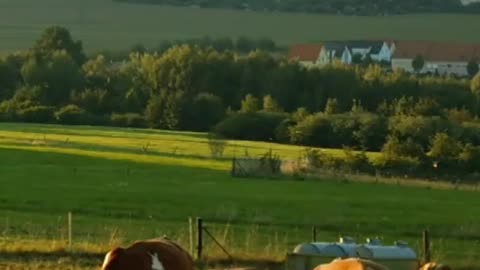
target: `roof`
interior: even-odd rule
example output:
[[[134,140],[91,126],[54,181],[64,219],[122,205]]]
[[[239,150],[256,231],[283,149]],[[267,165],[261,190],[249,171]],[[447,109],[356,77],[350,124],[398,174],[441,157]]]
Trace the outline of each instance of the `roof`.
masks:
[[[480,44],[457,43],[422,41],[398,41],[396,45],[396,50],[392,58],[408,59],[412,59],[419,55],[421,55],[426,61],[458,61],[460,62],[469,61],[475,58],[480,58]]]
[[[335,50],[339,51],[339,50],[343,51],[344,47],[350,50],[355,49],[370,49],[369,53],[373,54],[377,54],[380,52],[383,45],[384,41],[378,40],[345,40],[343,41],[331,41],[325,42],[325,48],[328,50]]]
[[[362,48],[364,49],[371,48],[370,53],[377,54],[379,53],[383,45],[384,41],[367,41],[369,40],[362,41],[364,40],[359,41],[353,40],[355,41],[347,41],[347,46],[350,48]]]
[[[298,44],[291,47],[290,48],[288,56],[288,59],[296,59],[300,61],[313,61],[317,60],[323,47],[323,45],[319,44]]]
[[[340,41],[328,41],[324,43],[324,47],[328,50],[343,50],[345,48],[346,44],[346,42]]]
[[[412,249],[408,247],[396,246],[389,246],[367,245],[361,245],[357,248],[357,252],[361,257],[371,259],[396,259],[415,260],[417,257],[415,253]]]
[[[347,243],[333,243],[323,242],[303,243],[296,246],[293,252],[294,254],[322,256],[329,257],[354,257],[358,256],[363,258],[374,259],[387,259],[410,260],[416,260],[417,256],[413,249],[409,247],[406,243],[402,244],[397,242],[390,246],[383,245],[378,241],[372,244],[358,244],[352,241],[348,241]]]
[[[386,38],[377,38],[373,39],[369,39],[369,41],[376,42],[380,42],[384,43],[383,42],[387,43],[388,46],[391,46],[397,43],[398,41],[394,39]]]
[[[343,41],[329,41],[324,43],[324,46],[327,51],[335,51],[335,53],[334,57],[341,57],[341,54],[342,56],[344,49],[345,51],[346,43]]]

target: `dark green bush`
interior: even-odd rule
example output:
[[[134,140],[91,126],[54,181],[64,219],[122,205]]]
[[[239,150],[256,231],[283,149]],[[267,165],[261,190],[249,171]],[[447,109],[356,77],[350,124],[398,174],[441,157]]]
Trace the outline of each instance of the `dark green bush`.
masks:
[[[461,141],[465,143],[470,143],[474,145],[480,145],[480,124],[473,122],[466,122],[461,125],[462,134],[461,137]]]
[[[275,130],[282,121],[286,119],[287,115],[282,113],[254,112],[249,113],[235,113],[226,118],[214,127],[213,132],[226,138],[246,140],[269,141],[273,141],[275,137]]]
[[[364,114],[359,117],[358,128],[352,133],[356,141],[357,145],[360,145],[363,149],[367,149],[371,151],[380,151],[386,140],[388,133],[388,119],[384,117],[371,114]]]
[[[461,152],[463,147],[462,143],[445,133],[437,133],[432,139],[430,149],[428,155],[432,158],[438,161],[449,162],[455,160]]]
[[[23,101],[18,101],[14,99],[9,99],[11,100],[7,100],[0,103],[0,120],[3,121],[20,121],[22,120],[18,118],[18,111],[38,106],[37,104],[29,100]]]
[[[303,157],[308,163],[310,167],[315,169],[316,168],[331,170],[336,170],[341,168],[342,162],[341,158],[337,158],[323,151],[316,149],[306,148],[308,149],[305,149]]]
[[[359,129],[359,124],[357,115],[353,116],[349,114],[343,114],[339,115],[335,115],[329,116],[329,121],[331,126],[331,130],[333,138],[332,138],[330,147],[339,148],[346,146],[352,147],[357,145],[354,135],[355,131]]]
[[[350,172],[365,173],[371,173],[375,171],[373,167],[370,163],[368,158],[365,152],[355,152],[348,148],[345,148],[344,151],[345,156],[343,157],[342,162],[342,166],[345,170]]]
[[[55,119],[58,123],[62,124],[81,125],[104,124],[107,122],[105,117],[100,115],[92,115],[76,105],[71,104],[61,108],[57,111],[54,114]]]
[[[459,164],[465,172],[470,173],[479,173],[480,171],[480,146],[475,146],[471,144],[466,144],[462,149],[458,157]]]
[[[382,154],[388,159],[396,160],[403,158],[415,158],[419,160],[424,160],[426,155],[423,146],[417,143],[410,138],[408,138],[405,140],[401,140],[394,136],[390,135],[387,139],[386,142],[382,148]]]
[[[290,143],[290,128],[294,126],[296,124],[292,119],[288,118],[284,120],[275,128],[274,134],[275,132],[275,141],[281,143],[286,143],[286,144]]]
[[[384,143],[388,132],[387,127],[387,122],[385,118],[366,113],[344,114],[329,115],[322,113],[308,116],[294,126],[290,128],[290,132],[291,142],[303,145],[325,147],[340,148],[346,146],[350,147],[363,148],[371,150],[379,150]]]
[[[422,161],[417,158],[407,157],[394,157],[382,155],[382,156],[374,160],[372,164],[378,172],[379,172],[383,175],[390,176],[400,176],[404,177],[405,176],[414,177],[418,175],[423,164]]]
[[[144,117],[140,114],[136,113],[129,113],[123,114],[113,113],[110,117],[110,121],[112,125],[122,127],[133,127],[140,128],[145,127],[148,125],[147,124]]]
[[[426,149],[429,145],[430,141],[437,132],[445,132],[451,136],[456,137],[461,136],[461,130],[460,126],[443,118],[437,117],[409,116],[396,116],[390,118],[389,125],[389,134],[398,138],[402,141],[404,141],[409,138]]]
[[[317,113],[317,114],[308,116],[302,121],[297,124],[290,129],[290,134],[291,142],[295,144],[313,146],[325,147],[329,147],[334,144],[335,139],[333,135],[331,124],[328,116],[322,113]]]
[[[223,119],[225,115],[225,108],[220,98],[212,94],[206,93],[200,93],[193,99],[189,105],[185,110],[181,127],[186,130],[199,131],[208,131]]]
[[[55,107],[47,106],[34,106],[22,109],[21,109],[16,112],[17,116],[17,120],[26,122],[39,123],[47,123],[52,121],[54,117]]]
[[[0,103],[0,121],[6,121],[4,122],[15,121],[16,119],[16,107],[11,100],[7,100]]]

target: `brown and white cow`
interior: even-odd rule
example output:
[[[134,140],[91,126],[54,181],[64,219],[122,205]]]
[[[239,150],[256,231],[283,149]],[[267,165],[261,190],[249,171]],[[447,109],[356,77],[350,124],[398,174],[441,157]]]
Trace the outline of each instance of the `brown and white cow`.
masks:
[[[179,245],[173,241],[166,239],[150,239],[152,240],[139,241],[135,242],[126,248],[117,247],[109,251],[105,256],[101,270],[194,270],[194,263],[190,254]]]
[[[341,258],[333,260],[329,263],[316,266],[313,270],[388,270],[387,267],[372,261],[364,259],[357,258],[353,258],[339,259]]]

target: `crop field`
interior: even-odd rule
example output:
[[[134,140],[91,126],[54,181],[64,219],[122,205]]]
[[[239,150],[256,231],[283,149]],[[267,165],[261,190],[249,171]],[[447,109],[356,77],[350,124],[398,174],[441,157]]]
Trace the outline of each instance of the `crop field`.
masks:
[[[368,17],[256,12],[212,9],[186,8],[123,4],[107,0],[0,0],[0,36],[3,40],[0,44],[0,53],[13,51],[30,47],[43,29],[51,25],[60,25],[68,28],[76,39],[81,39],[87,51],[91,52],[103,50],[128,50],[132,45],[140,43],[153,48],[162,40],[169,40],[208,36],[214,37],[236,37],[243,35],[254,38],[270,37],[282,46],[302,42],[317,42],[327,39],[366,39],[371,38],[427,40],[440,40],[474,42],[479,42],[478,27],[480,23],[480,15],[467,15],[419,14],[413,15]]]
[[[75,269],[95,269],[101,262],[101,254],[114,245],[128,243],[134,240],[167,235],[178,240],[188,248],[188,217],[202,217],[211,231],[237,258],[280,260],[297,244],[310,240],[311,225],[318,225],[320,241],[336,241],[339,235],[349,235],[362,242],[367,237],[379,236],[385,244],[391,244],[395,240],[405,240],[420,253],[422,229],[430,229],[433,242],[433,257],[457,266],[471,266],[479,262],[480,243],[477,234],[480,227],[480,207],[474,207],[478,201],[478,192],[449,189],[411,187],[393,184],[369,184],[353,181],[346,182],[327,179],[312,181],[253,179],[232,178],[229,173],[231,156],[256,156],[264,153],[270,149],[284,158],[297,158],[302,151],[301,147],[255,142],[229,141],[223,159],[211,159],[205,134],[133,129],[0,123],[0,266],[7,266],[12,269],[60,269],[66,265]],[[97,256],[68,256],[63,253],[67,248],[67,214],[70,210],[73,214],[73,250],[79,254],[97,254]],[[221,258],[223,253],[207,238],[206,255]]]

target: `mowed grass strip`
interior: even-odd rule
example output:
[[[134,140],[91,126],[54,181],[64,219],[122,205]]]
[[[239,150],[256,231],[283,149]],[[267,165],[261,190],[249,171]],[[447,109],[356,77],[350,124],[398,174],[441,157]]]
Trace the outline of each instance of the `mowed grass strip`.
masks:
[[[477,231],[480,225],[480,208],[475,207],[479,193],[474,192],[335,181],[273,181],[258,179],[234,179],[228,173],[229,160],[215,160],[208,158],[208,149],[204,135],[196,133],[182,133],[146,130],[18,124],[0,124],[0,131],[0,232],[5,238],[4,243],[11,243],[15,239],[31,239],[16,249],[48,249],[48,245],[37,245],[42,241],[52,241],[51,251],[66,246],[66,213],[71,210],[74,214],[74,240],[77,249],[101,251],[116,243],[168,234],[188,245],[187,217],[202,216],[216,236],[237,256],[272,258],[280,259],[297,244],[309,240],[311,224],[319,225],[320,240],[334,242],[339,235],[351,235],[361,241],[366,237],[380,236],[387,245],[398,239],[406,240],[419,251],[421,231],[425,228],[431,229],[435,257],[460,265],[467,265],[477,260],[480,247]],[[171,145],[178,136],[177,145],[189,154],[203,157],[147,155],[130,151],[132,147],[143,144],[146,139]],[[274,144],[252,142],[234,142],[259,148],[260,154]],[[30,139],[42,140],[45,136],[50,145],[32,145]],[[210,242],[209,254],[224,255]],[[278,145],[279,153],[284,147],[295,152],[302,148]],[[59,146],[67,133],[72,143]],[[0,249],[8,250],[9,245],[0,244]],[[74,141],[85,139],[79,146]]]
[[[477,33],[480,22],[480,15],[442,14],[420,14],[396,16],[342,16],[313,14],[256,12],[233,10],[190,8],[186,7],[170,7],[151,5],[137,5],[116,3],[110,0],[23,0],[9,1],[1,0],[0,5],[0,35],[2,39],[0,50],[6,52],[29,48],[38,37],[43,29],[51,25],[60,25],[70,29],[75,38],[82,40],[87,51],[114,50],[126,50],[135,44],[142,43],[149,47],[157,46],[161,40],[183,39],[208,35],[212,37],[236,37],[243,35],[255,38],[269,37],[283,46],[295,43],[314,42],[336,39],[390,39],[435,40],[478,42],[480,38]]]
[[[144,153],[180,156],[187,156],[201,158],[211,158],[211,152],[206,134],[200,133],[163,131],[140,129],[74,127],[67,129],[57,125],[30,125],[26,126],[21,124],[0,124],[0,144],[19,144],[27,146],[52,146],[76,149],[108,150],[116,152]],[[284,159],[297,159],[303,157],[306,147],[263,142],[239,141],[227,140],[223,158],[228,159],[248,156],[259,157],[265,154],[270,150]],[[344,156],[344,151],[337,149],[322,149],[325,153],[335,156]],[[368,153],[370,158],[377,158],[379,153]]]

